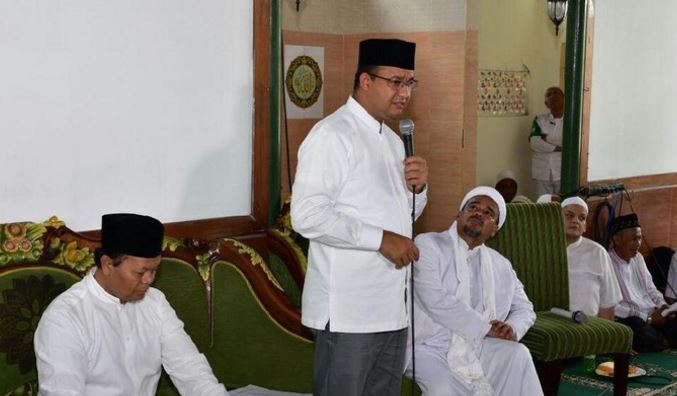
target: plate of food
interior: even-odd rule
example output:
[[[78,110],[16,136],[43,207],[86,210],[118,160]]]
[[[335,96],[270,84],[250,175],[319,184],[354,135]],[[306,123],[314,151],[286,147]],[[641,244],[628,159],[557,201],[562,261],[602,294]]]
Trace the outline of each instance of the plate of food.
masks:
[[[613,377],[614,373],[614,361],[610,361],[599,364],[595,370],[595,373],[598,375],[608,377]],[[634,365],[630,364],[628,370],[628,378],[632,378],[646,375],[646,370]]]

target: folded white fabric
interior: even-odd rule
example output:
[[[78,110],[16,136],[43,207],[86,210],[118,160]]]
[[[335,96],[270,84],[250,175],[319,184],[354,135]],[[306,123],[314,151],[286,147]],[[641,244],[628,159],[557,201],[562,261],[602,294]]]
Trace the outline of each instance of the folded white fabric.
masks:
[[[233,390],[228,391],[231,396],[312,396],[312,394],[306,393],[307,394],[289,392],[279,391],[266,389],[255,385],[247,385],[247,386]]]

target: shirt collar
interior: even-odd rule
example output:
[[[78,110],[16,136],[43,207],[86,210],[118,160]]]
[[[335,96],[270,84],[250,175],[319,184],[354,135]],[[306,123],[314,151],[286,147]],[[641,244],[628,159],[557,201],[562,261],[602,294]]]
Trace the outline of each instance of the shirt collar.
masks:
[[[614,248],[612,248],[610,252],[612,254],[610,254],[613,260],[617,262],[629,265],[639,253],[638,253],[627,261],[625,260],[617,254]]]
[[[550,112],[549,111],[548,116],[549,120],[556,121],[560,121],[564,118],[563,117],[557,118]]]
[[[105,290],[98,282],[94,277],[97,267],[93,267],[86,276],[85,279],[88,288],[92,293],[96,297],[101,301],[107,304],[113,304],[119,307],[123,306],[118,298],[112,295]]]
[[[351,96],[348,99],[346,104],[347,108],[363,122],[366,124],[369,130],[375,130],[376,132],[380,132],[382,127],[382,123],[378,121],[368,113],[360,103]]]
[[[579,237],[577,241],[576,241],[570,245],[571,248],[575,248],[581,245],[581,244],[583,240],[583,236]]]

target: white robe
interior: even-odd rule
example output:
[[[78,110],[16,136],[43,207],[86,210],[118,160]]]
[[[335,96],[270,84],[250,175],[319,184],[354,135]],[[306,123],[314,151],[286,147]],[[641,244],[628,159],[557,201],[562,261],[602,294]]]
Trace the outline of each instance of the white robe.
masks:
[[[182,324],[160,290],[150,288],[142,300],[121,304],[119,300],[105,291],[94,278],[94,269],[85,278],[57,297],[43,313],[35,334],[34,342],[41,396],[87,395],[94,396],[154,396],[163,366],[182,395],[227,396],[226,388],[217,381],[204,355],[200,353],[183,328]]]
[[[589,239],[582,237],[567,247],[569,282],[569,294],[570,310],[575,311],[579,310],[590,316],[597,316],[600,308],[608,308],[613,307],[621,301],[621,294],[617,279],[614,273],[609,255],[601,245]]]
[[[420,234],[415,240],[420,250],[420,260],[414,264],[416,293],[414,301],[416,365],[416,380],[426,396],[472,394],[471,389],[450,371],[447,358],[452,332],[480,346],[481,350],[479,358],[484,373],[497,395],[541,395],[542,391],[528,348],[518,342],[502,340],[485,337],[491,326],[482,316],[484,308],[481,302],[482,286],[479,282],[480,255],[477,248],[468,252],[470,276],[471,305],[464,304],[455,297],[459,284],[456,274],[455,254],[451,250],[451,236],[449,232]],[[489,250],[494,280],[496,319],[507,322],[513,329],[519,341],[535,321],[535,313],[509,261],[492,249],[484,247]],[[411,375],[411,356],[407,356],[407,375]],[[411,336],[407,352],[411,351]],[[469,248],[462,241],[463,248]]]

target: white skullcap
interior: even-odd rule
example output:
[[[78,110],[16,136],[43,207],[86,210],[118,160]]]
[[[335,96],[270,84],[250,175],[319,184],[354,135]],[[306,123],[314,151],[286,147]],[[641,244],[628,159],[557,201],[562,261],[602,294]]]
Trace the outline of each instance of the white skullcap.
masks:
[[[552,194],[544,194],[540,196],[539,196],[536,202],[537,203],[546,203],[553,202],[552,198]]]
[[[463,210],[467,202],[472,198],[478,196],[487,196],[493,200],[497,205],[499,210],[499,214],[498,229],[500,229],[504,223],[506,218],[507,213],[506,208],[506,204],[504,199],[497,190],[491,187],[485,186],[480,186],[473,189],[466,194],[461,203],[459,210]]]
[[[510,179],[516,182],[517,182],[516,176],[515,175],[511,170],[507,169],[506,169],[502,171],[496,176],[496,183],[497,183],[504,179]]]
[[[534,203],[529,198],[523,195],[518,195],[509,203],[513,204],[528,203]]]
[[[561,203],[561,207],[564,208],[571,205],[577,205],[582,207],[585,208],[586,212],[589,210],[586,202],[581,198],[577,196],[573,196],[566,199]]]

